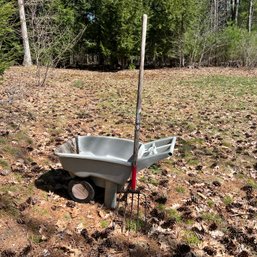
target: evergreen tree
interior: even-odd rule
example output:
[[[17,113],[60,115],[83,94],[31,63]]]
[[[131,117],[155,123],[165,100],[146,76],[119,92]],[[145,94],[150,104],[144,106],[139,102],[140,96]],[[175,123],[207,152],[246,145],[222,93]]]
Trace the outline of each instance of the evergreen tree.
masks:
[[[95,49],[100,55],[100,64],[110,64],[112,68],[123,67],[127,67],[132,60],[134,55],[139,51],[139,47],[141,24],[141,17],[143,13],[143,5],[142,1],[132,0],[123,0],[119,1],[111,0],[97,0],[92,2],[91,7],[89,11],[92,17],[93,17],[88,30],[87,34],[94,44]]]
[[[150,26],[148,36],[149,34],[148,52],[153,59],[153,63],[160,64],[165,63],[165,58],[174,59],[179,60],[180,65],[184,67],[184,39],[185,33],[189,28],[196,10],[195,6],[197,1],[191,0],[162,0],[158,1],[152,1],[150,4],[150,10],[151,10],[149,22]]]
[[[17,44],[17,39],[15,34],[14,31],[15,21],[14,17],[15,11],[14,5],[10,1],[4,0],[0,0],[0,75],[2,75],[5,69],[11,65],[17,57],[20,51],[20,47],[18,43]]]

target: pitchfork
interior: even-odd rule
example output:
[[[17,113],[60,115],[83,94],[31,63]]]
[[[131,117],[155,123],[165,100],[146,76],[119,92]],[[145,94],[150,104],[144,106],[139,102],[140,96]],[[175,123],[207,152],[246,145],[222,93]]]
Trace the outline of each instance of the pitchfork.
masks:
[[[146,197],[139,191],[141,190],[136,189],[136,184],[138,156],[139,143],[140,125],[141,103],[141,98],[143,86],[144,70],[145,48],[146,37],[147,21],[147,15],[145,14],[143,15],[142,26],[141,51],[140,60],[140,64],[139,75],[137,96],[136,115],[135,123],[134,140],[133,154],[131,170],[131,181],[128,187],[124,192],[122,199],[125,199],[125,205],[123,214],[124,218],[122,230],[126,229],[130,230],[133,226],[132,223],[135,218],[136,224],[136,232],[139,227],[139,221],[140,199],[143,195],[145,204],[144,209],[144,220],[146,220]],[[132,213],[135,211],[135,204],[136,206],[136,213]],[[129,204],[128,200],[132,201]],[[127,214],[127,211],[131,213]]]

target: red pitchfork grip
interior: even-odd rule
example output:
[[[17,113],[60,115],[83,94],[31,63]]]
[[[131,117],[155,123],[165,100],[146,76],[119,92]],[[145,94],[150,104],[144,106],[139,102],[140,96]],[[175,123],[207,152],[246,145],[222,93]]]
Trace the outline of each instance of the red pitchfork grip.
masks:
[[[134,190],[136,189],[136,182],[137,168],[136,166],[132,165],[132,170],[131,171],[132,175],[131,184],[131,189]]]

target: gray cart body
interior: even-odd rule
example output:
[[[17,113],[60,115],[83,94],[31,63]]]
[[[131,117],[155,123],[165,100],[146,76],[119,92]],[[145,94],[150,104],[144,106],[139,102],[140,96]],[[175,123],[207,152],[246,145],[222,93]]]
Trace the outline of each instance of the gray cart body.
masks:
[[[88,178],[89,177],[97,186],[105,188],[105,205],[110,208],[115,208],[116,202],[116,195],[117,191],[121,190],[131,174],[131,169],[133,154],[133,147],[134,141],[131,140],[113,137],[97,136],[78,136],[77,138],[73,138],[57,148],[55,154],[60,157],[60,161],[64,169],[69,172],[72,177]],[[170,137],[157,140],[145,144],[140,143],[138,155],[138,165],[137,170],[139,171],[150,166],[155,163],[172,155],[175,145],[176,137]]]

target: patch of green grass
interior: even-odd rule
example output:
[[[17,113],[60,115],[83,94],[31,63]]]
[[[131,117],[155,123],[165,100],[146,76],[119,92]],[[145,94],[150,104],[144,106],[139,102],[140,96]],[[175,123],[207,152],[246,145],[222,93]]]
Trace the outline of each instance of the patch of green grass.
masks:
[[[232,145],[231,141],[227,140],[223,140],[222,143],[223,146],[228,147],[232,147]]]
[[[16,206],[15,207],[14,202],[12,198],[10,197],[5,195],[0,197],[0,201],[4,206],[4,208],[1,208],[0,211],[0,218],[4,216],[6,216],[17,219],[20,215],[20,213]],[[5,192],[3,191],[2,190],[2,186],[0,189],[0,192]]]
[[[106,228],[109,226],[109,221],[107,220],[101,220],[100,223],[101,228],[105,229]]]
[[[22,185],[18,183],[19,184],[5,184],[0,186],[0,192],[7,193],[9,191],[14,193],[17,192],[21,192],[23,191],[23,187]]]
[[[254,77],[244,77],[225,75],[213,75],[209,76],[203,76],[199,79],[195,79],[191,81],[189,81],[190,84],[198,87],[213,88],[220,91],[222,90],[225,93],[229,91],[231,95],[239,97],[244,95],[246,94],[257,95],[257,79]]]
[[[223,197],[223,202],[225,205],[229,205],[233,203],[233,198],[231,196],[227,195]]]
[[[210,200],[207,200],[207,203],[210,208],[212,208],[215,204],[212,200],[208,199]]]
[[[84,110],[80,110],[80,111],[76,113],[77,117],[80,119],[84,119],[91,118],[92,117],[90,113]]]
[[[194,246],[199,244],[200,242],[201,244],[201,241],[193,231],[188,230],[184,231],[184,233],[183,238],[188,245]]]
[[[197,159],[189,159],[188,161],[187,159],[187,164],[190,165],[198,165],[199,164],[199,160]]]
[[[66,221],[68,221],[72,219],[70,213],[69,214],[68,212],[64,214],[63,217]]]
[[[257,190],[257,182],[256,181],[252,179],[248,179],[247,181],[247,185],[251,186],[253,189]]]
[[[241,172],[239,172],[233,175],[238,179],[245,179],[246,175],[243,173]]]
[[[36,205],[34,206],[32,206],[33,212],[38,215],[42,217],[50,217],[50,214],[47,209]]]
[[[64,131],[65,126],[66,128],[67,121],[66,117],[60,117],[56,118],[53,122],[52,120],[52,123],[49,123],[47,128],[48,132],[49,133],[53,136],[57,136],[63,133]]]
[[[130,231],[138,231],[143,230],[141,229],[145,226],[145,222],[141,219],[140,218],[137,220],[133,219],[129,220],[130,219],[126,220],[126,229]]]
[[[165,205],[161,204],[158,204],[156,207],[157,209],[161,211],[165,211],[165,207],[166,209]]]
[[[8,143],[8,139],[4,137],[0,137],[0,146],[3,145],[7,144]]]
[[[189,226],[192,226],[195,222],[195,221],[191,219],[187,219],[186,221],[185,219],[185,223]]]
[[[54,127],[56,128],[49,128],[48,131],[51,135],[55,137],[56,136],[58,136],[63,133],[64,129],[59,127]]]
[[[139,178],[139,181],[144,183],[148,183],[153,185],[156,186],[158,185],[158,181],[154,178],[149,177],[145,176],[143,176]]]
[[[76,88],[83,89],[85,86],[85,84],[82,80],[78,79],[79,80],[75,80],[71,85],[71,86]]]
[[[149,167],[149,168],[151,172],[151,173],[156,175],[161,173],[161,169],[159,165],[155,164],[154,164]]]
[[[182,219],[180,214],[176,209],[172,209],[173,208],[169,209],[166,209],[165,211],[167,215],[168,218],[172,218],[176,220],[178,222],[182,220],[180,219]]]
[[[193,150],[196,148],[191,142],[183,140],[180,141],[182,141],[179,149],[180,152],[182,157],[190,159],[193,158],[192,151]]]
[[[218,224],[221,224],[222,222],[222,218],[217,214],[210,212],[204,212],[204,214],[203,212],[201,216],[202,218],[202,219],[208,222],[214,222]]]
[[[140,182],[147,183],[148,180],[146,176],[141,176],[139,179]]]
[[[228,227],[226,226],[222,226],[224,227],[220,227],[220,229],[224,234],[228,234],[229,232]]]
[[[200,145],[204,144],[205,140],[201,138],[195,137],[196,138],[192,138],[188,140],[188,144],[189,143],[193,145]]]
[[[31,163],[34,162],[33,158],[29,156],[27,157],[27,161]]]
[[[26,193],[25,191],[24,195],[29,196],[33,195],[34,193],[35,186],[34,183],[30,183],[30,184],[26,186]],[[24,177],[23,179],[21,175],[20,174],[21,178],[20,181],[23,181]],[[18,178],[17,180],[19,181]]]
[[[28,185],[24,186],[24,182],[23,184],[24,179],[22,176],[22,174],[16,173],[15,173],[11,176],[15,177],[15,179],[17,183],[15,184],[6,184],[0,185],[0,193],[1,191],[4,195],[8,195],[8,192],[15,193],[17,193],[21,195],[22,196],[18,199],[16,200],[21,201],[22,199],[26,199],[28,197],[33,195],[34,193],[34,189],[35,187],[33,183],[31,183]]]
[[[173,168],[172,171],[173,174],[178,174],[176,175],[184,174],[185,173],[183,169],[179,168]]]
[[[15,178],[17,182],[22,183],[24,179],[22,175],[23,174],[17,173],[13,173],[13,175]],[[28,187],[29,186],[26,186],[26,190]]]
[[[182,186],[177,186],[175,189],[176,192],[183,194],[185,193],[185,188]]]
[[[159,204],[156,206],[156,210],[157,209],[160,211],[165,213],[168,219],[169,218],[174,219],[177,221],[175,222],[179,222],[183,219],[182,218],[180,214],[177,210],[172,208],[168,208],[164,205],[163,204]]]
[[[29,237],[30,241],[35,244],[38,244],[42,242],[42,236],[38,234],[31,234]]]
[[[197,127],[195,123],[189,122],[186,124],[186,128],[190,131],[194,131]]]
[[[6,144],[1,147],[2,152],[6,154],[15,158],[25,158],[26,153],[27,152],[18,145]]]
[[[149,178],[148,181],[148,183],[153,184],[151,185],[157,186],[158,185],[158,181],[154,178]]]
[[[4,159],[0,159],[0,166],[4,169],[9,169],[10,167],[9,163],[5,160]]]
[[[25,131],[20,131],[15,134],[13,139],[17,140],[19,142],[23,141],[24,142],[28,144],[32,144],[33,142],[31,138],[29,137]]]
[[[14,203],[10,203],[6,209],[1,209],[0,212],[0,217],[2,216],[6,216],[11,217],[16,219],[20,216],[20,212],[19,211],[13,204]]]

